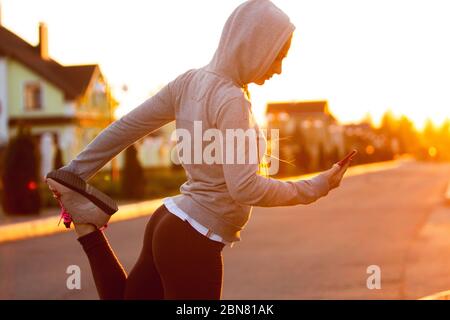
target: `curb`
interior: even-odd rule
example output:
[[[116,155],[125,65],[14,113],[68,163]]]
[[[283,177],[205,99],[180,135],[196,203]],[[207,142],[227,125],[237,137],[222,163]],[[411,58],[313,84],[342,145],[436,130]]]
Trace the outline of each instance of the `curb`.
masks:
[[[449,203],[450,205],[450,181],[447,187],[445,195],[445,199],[448,205]]]
[[[417,300],[450,300],[450,290],[446,290],[448,291],[444,291],[440,292],[430,295],[423,297]]]
[[[57,233],[66,232],[73,229],[66,229],[62,224],[58,227],[58,222],[61,216],[57,215],[49,217],[26,222],[14,223],[0,226],[0,244],[15,241],[37,237],[51,235]],[[155,199],[136,203],[128,204],[120,206],[118,212],[112,216],[109,223],[113,223],[117,222],[151,215],[162,203],[162,199]]]

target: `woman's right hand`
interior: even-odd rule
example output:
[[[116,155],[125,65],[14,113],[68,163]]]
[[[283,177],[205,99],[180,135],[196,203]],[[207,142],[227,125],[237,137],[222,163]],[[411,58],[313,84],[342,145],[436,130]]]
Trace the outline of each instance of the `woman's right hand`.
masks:
[[[350,163],[350,161],[348,161],[342,166],[336,163],[329,169],[328,170],[323,172],[323,173],[328,180],[328,185],[329,183],[330,190],[337,188],[340,184],[345,173]]]

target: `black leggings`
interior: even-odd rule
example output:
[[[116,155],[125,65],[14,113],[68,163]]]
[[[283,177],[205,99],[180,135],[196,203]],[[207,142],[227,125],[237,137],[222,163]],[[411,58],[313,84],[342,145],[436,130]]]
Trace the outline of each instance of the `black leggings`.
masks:
[[[103,232],[98,230],[78,238],[78,239],[87,255],[100,299],[212,299],[219,300],[221,296],[223,273],[223,265],[222,250],[225,244],[210,239],[196,231],[188,222],[184,221],[168,211],[162,204],[152,215],[146,227],[142,251],[137,262],[128,277],[109,244]]]

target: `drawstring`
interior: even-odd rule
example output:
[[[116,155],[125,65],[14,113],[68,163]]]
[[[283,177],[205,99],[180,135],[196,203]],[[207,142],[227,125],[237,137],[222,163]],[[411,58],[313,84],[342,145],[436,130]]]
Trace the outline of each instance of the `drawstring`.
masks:
[[[250,93],[248,89],[248,84],[244,84],[242,87],[243,90],[246,96],[249,101],[251,100]]]
[[[258,173],[263,175],[263,176],[267,177],[269,176],[268,171],[268,164],[266,159],[265,158],[265,151],[261,158],[260,159],[259,142],[260,138],[259,140],[260,134],[263,140],[265,140],[264,133],[260,132],[259,126],[256,123],[256,130],[257,134],[256,141],[257,149],[258,169]],[[248,89],[248,84],[243,84],[242,87],[244,93],[249,101],[251,101],[251,98],[250,93]]]

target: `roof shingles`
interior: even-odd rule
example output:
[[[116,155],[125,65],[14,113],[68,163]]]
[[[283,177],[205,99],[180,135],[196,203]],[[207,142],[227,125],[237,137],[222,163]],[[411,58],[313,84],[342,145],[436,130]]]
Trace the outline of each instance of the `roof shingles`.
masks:
[[[0,56],[6,56],[18,61],[41,76],[54,85],[61,89],[64,93],[67,100],[72,100],[78,97],[84,93],[98,65],[87,65],[63,66],[51,59],[45,59],[41,58],[38,48],[31,45],[21,38],[4,27],[0,25]]]

